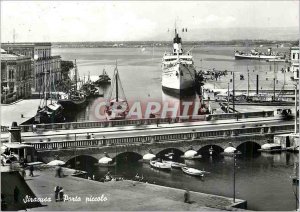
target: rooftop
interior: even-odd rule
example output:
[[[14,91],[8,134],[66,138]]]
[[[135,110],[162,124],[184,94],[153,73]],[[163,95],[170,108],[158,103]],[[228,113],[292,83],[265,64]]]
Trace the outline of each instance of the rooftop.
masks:
[[[22,55],[12,54],[1,54],[1,61],[12,61],[20,59],[31,59],[30,57]]]
[[[49,46],[53,45],[49,42],[20,42],[18,43],[1,43],[1,46],[13,46],[17,47],[32,46]]]

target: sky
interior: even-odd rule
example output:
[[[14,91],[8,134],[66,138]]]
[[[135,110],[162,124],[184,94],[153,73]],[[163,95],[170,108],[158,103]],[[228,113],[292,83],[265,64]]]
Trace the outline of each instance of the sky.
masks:
[[[263,29],[268,28],[281,28],[285,27],[299,28],[299,0],[290,1],[180,1],[79,1],[1,1],[1,42],[13,41],[13,32],[15,28],[15,38],[16,42],[30,42],[95,41],[118,41],[161,40],[169,39],[167,35],[174,31],[175,21],[178,28],[184,27],[188,29],[188,33],[192,34],[201,31],[202,35],[201,39],[209,39],[211,35],[202,33],[214,29],[228,31],[232,28],[238,29],[257,28]],[[236,37],[238,38],[238,31],[234,31]],[[219,39],[216,35],[214,39]]]

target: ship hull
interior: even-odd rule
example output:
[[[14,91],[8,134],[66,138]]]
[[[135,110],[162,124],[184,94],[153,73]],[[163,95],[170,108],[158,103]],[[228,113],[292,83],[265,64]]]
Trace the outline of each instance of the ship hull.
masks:
[[[243,55],[235,54],[235,59],[239,60],[244,59],[262,60],[278,59],[282,59],[281,58],[280,56],[266,55]]]
[[[59,100],[58,99],[58,103],[62,105],[65,110],[76,109],[80,109],[85,107],[86,103],[86,99],[84,97],[84,99],[76,101],[67,99]]]
[[[182,93],[191,91],[190,92],[194,91],[195,87],[195,70],[184,66],[181,64],[177,64],[172,67],[168,68],[162,70],[162,86],[165,91],[170,92],[177,94],[178,94]]]

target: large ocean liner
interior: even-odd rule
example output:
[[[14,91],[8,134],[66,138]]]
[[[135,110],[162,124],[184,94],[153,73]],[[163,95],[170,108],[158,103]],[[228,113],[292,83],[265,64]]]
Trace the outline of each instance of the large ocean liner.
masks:
[[[175,37],[173,40],[173,52],[169,53],[165,53],[162,60],[162,87],[164,91],[180,94],[181,93],[194,91],[195,83],[195,77],[196,71],[194,65],[193,58],[190,52],[183,52],[181,39],[178,34],[175,28]]]

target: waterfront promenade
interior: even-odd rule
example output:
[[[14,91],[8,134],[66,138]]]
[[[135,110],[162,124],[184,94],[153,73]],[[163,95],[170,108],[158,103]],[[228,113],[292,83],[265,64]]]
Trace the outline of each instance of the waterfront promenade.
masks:
[[[80,178],[72,176],[70,171],[64,171],[65,177],[61,178],[56,178],[54,169],[43,169],[45,170],[35,172],[35,177],[26,176],[26,182],[37,197],[49,197],[54,198],[54,187],[58,185],[64,187],[64,193],[70,197],[80,197],[81,201],[51,202],[44,203],[42,207],[29,209],[35,211],[55,211],[59,210],[78,211],[88,210],[92,211],[96,210],[107,211],[107,210],[111,211],[130,210],[128,211],[143,210],[150,211],[154,210],[167,211],[183,211],[187,210],[196,211],[215,211],[229,209],[233,203],[231,198],[214,195],[212,195],[191,191],[191,201],[195,201],[191,204],[183,203],[184,197],[184,190],[180,189],[172,188],[128,180],[120,181],[112,181],[104,183]],[[86,202],[86,198],[91,196],[95,197],[99,197],[103,194],[107,199],[107,201]],[[236,198],[236,204],[244,203],[244,201]]]

